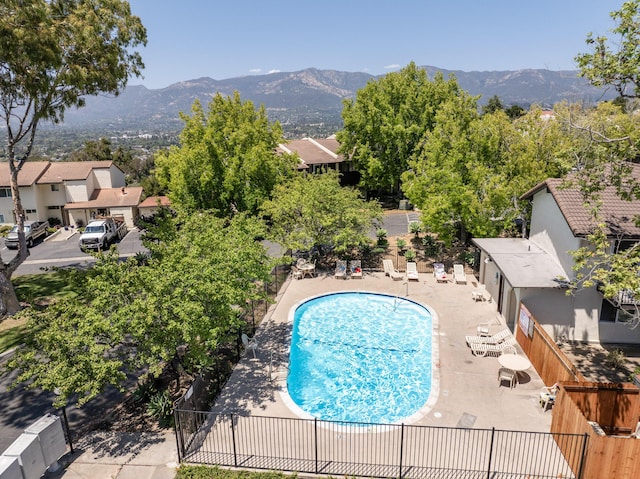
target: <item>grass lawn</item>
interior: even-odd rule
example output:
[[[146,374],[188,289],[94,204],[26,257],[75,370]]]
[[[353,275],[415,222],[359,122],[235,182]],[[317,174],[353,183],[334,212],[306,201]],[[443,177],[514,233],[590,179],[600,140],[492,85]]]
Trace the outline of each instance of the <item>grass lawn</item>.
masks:
[[[30,275],[18,276],[12,280],[19,300],[24,303],[29,303],[33,305],[44,305],[54,298],[69,297],[75,294],[64,274],[58,271]],[[27,332],[27,319],[22,315],[18,315],[18,319],[8,318],[0,321],[0,353],[17,346],[24,342]]]
[[[4,352],[23,343],[26,336],[26,332],[27,328],[26,323],[26,318],[22,317],[17,319],[9,318],[0,322],[0,353]]]
[[[263,472],[235,471],[223,469],[218,467],[200,466],[181,466],[177,471],[176,479],[282,479],[296,477],[298,475],[288,475],[277,472]]]

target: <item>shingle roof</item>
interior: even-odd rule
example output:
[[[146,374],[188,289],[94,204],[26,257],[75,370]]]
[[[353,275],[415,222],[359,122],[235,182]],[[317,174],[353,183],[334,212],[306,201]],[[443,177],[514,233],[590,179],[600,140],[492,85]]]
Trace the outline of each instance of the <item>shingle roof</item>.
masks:
[[[343,162],[343,156],[336,154],[339,144],[335,138],[329,138],[316,140],[309,138],[305,138],[300,140],[293,140],[284,145],[278,145],[281,151],[297,153],[304,165],[321,164],[333,164]]]
[[[27,187],[33,185],[41,176],[46,171],[50,164],[48,161],[36,161],[32,162],[25,162],[21,170],[18,175],[18,184],[22,187]],[[10,171],[8,162],[0,162],[0,187],[10,187]]]
[[[170,201],[168,197],[164,196],[152,196],[147,198],[138,205],[139,208],[144,208],[157,207],[159,201],[161,206],[165,206],[166,207],[171,205]]]
[[[93,169],[111,168],[113,161],[82,161],[80,162],[52,162],[49,168],[38,180],[38,184],[47,184],[60,183],[64,181],[84,180],[88,177]]]
[[[64,208],[68,209],[106,208],[125,207],[137,207],[140,202],[142,191],[142,187],[127,187],[123,188],[112,188],[95,190],[89,200],[84,202],[67,203]]]
[[[523,195],[522,199],[530,199],[535,194],[545,188],[552,195],[575,237],[583,237],[592,233],[596,224],[585,206],[583,196],[577,187],[563,188],[564,179],[552,178],[541,183]],[[600,212],[607,227],[607,234],[611,236],[623,235],[629,238],[640,238],[640,228],[635,223],[635,218],[640,215],[640,200],[627,201],[618,195],[614,186],[607,186],[601,193],[602,206]],[[640,165],[632,165],[633,175],[636,179],[640,179]]]

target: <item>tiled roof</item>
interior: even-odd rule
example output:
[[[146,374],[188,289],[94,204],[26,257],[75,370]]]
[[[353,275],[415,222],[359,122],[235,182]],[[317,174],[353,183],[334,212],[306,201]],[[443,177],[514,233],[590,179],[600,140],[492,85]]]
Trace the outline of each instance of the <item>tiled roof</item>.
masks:
[[[27,187],[33,185],[41,176],[46,171],[50,164],[48,161],[36,161],[32,162],[25,162],[21,170],[18,175],[18,184],[22,187]],[[10,170],[8,162],[0,162],[0,187],[10,187]]]
[[[166,207],[171,205],[170,201],[168,197],[164,196],[152,196],[147,198],[138,205],[139,208],[146,208],[157,207],[159,201],[161,206],[165,206]]]
[[[279,145],[280,150],[286,152],[297,153],[304,165],[323,164],[333,164],[343,162],[343,156],[336,154],[339,144],[335,138],[330,138],[317,140],[309,138],[305,138],[300,140],[293,140],[283,145]]]
[[[530,198],[545,187],[553,197],[575,237],[584,237],[593,232],[595,224],[587,208],[584,204],[583,196],[577,187],[563,188],[564,179],[552,178],[538,185],[522,196],[525,200]],[[614,186],[607,186],[601,193],[602,206],[600,211],[607,228],[607,234],[611,236],[622,235],[629,237],[640,238],[640,227],[636,226],[634,219],[640,215],[640,200],[629,201],[620,198]],[[633,175],[636,179],[640,179],[640,165],[632,165]]]
[[[142,193],[142,187],[126,187],[124,188],[117,188],[99,189],[94,191],[89,201],[82,202],[68,203],[64,206],[67,209],[107,208],[126,207],[138,207]]]
[[[110,168],[114,162],[108,161],[82,161],[80,162],[52,162],[48,170],[38,180],[38,184],[50,184],[61,183],[65,181],[83,180],[87,178],[93,169],[97,169]]]

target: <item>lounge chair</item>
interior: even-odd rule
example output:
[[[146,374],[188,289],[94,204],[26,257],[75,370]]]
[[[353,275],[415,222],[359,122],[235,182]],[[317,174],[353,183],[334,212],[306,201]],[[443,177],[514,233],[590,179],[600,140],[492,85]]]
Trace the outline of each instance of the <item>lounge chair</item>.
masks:
[[[419,277],[417,269],[417,264],[414,262],[407,262],[406,272],[408,281],[409,280],[415,280],[419,281]]]
[[[390,277],[394,280],[399,280],[403,279],[404,275],[395,269],[393,265],[393,261],[389,259],[385,260],[383,260],[383,266],[385,274],[385,275]]]
[[[462,264],[455,264],[453,265],[454,273],[453,271],[454,282],[457,283],[466,284],[467,282],[466,275],[464,271],[464,265]]]
[[[358,278],[362,279],[363,278],[363,274],[360,260],[354,260],[350,262],[350,273],[352,278]]]
[[[345,279],[346,281],[347,273],[347,262],[343,260],[338,260],[336,264],[335,274],[335,278],[338,279]]]
[[[437,282],[447,282],[448,280],[446,272],[444,266],[444,264],[440,263],[434,263],[433,266],[434,276]]]
[[[507,348],[513,346],[517,343],[515,337],[511,336],[498,343],[471,343],[469,344],[471,348],[472,352],[475,356],[483,357],[488,354],[495,355],[499,355]]]
[[[466,343],[470,346],[473,344],[483,343],[490,344],[496,344],[500,343],[512,335],[511,331],[508,329],[504,329],[490,336],[488,335],[480,334],[475,336],[471,335],[465,336]]]

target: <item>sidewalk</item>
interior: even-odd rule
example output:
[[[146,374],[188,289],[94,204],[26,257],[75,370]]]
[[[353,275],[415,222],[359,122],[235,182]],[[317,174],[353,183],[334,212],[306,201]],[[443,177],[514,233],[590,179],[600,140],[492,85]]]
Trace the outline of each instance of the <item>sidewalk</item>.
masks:
[[[95,432],[81,438],[74,445],[74,454],[68,454],[59,461],[62,468],[55,472],[48,472],[44,477],[50,479],[57,479],[61,478],[70,479],[171,479],[175,478],[178,465],[178,459],[175,434],[171,431],[166,433],[129,433]]]

